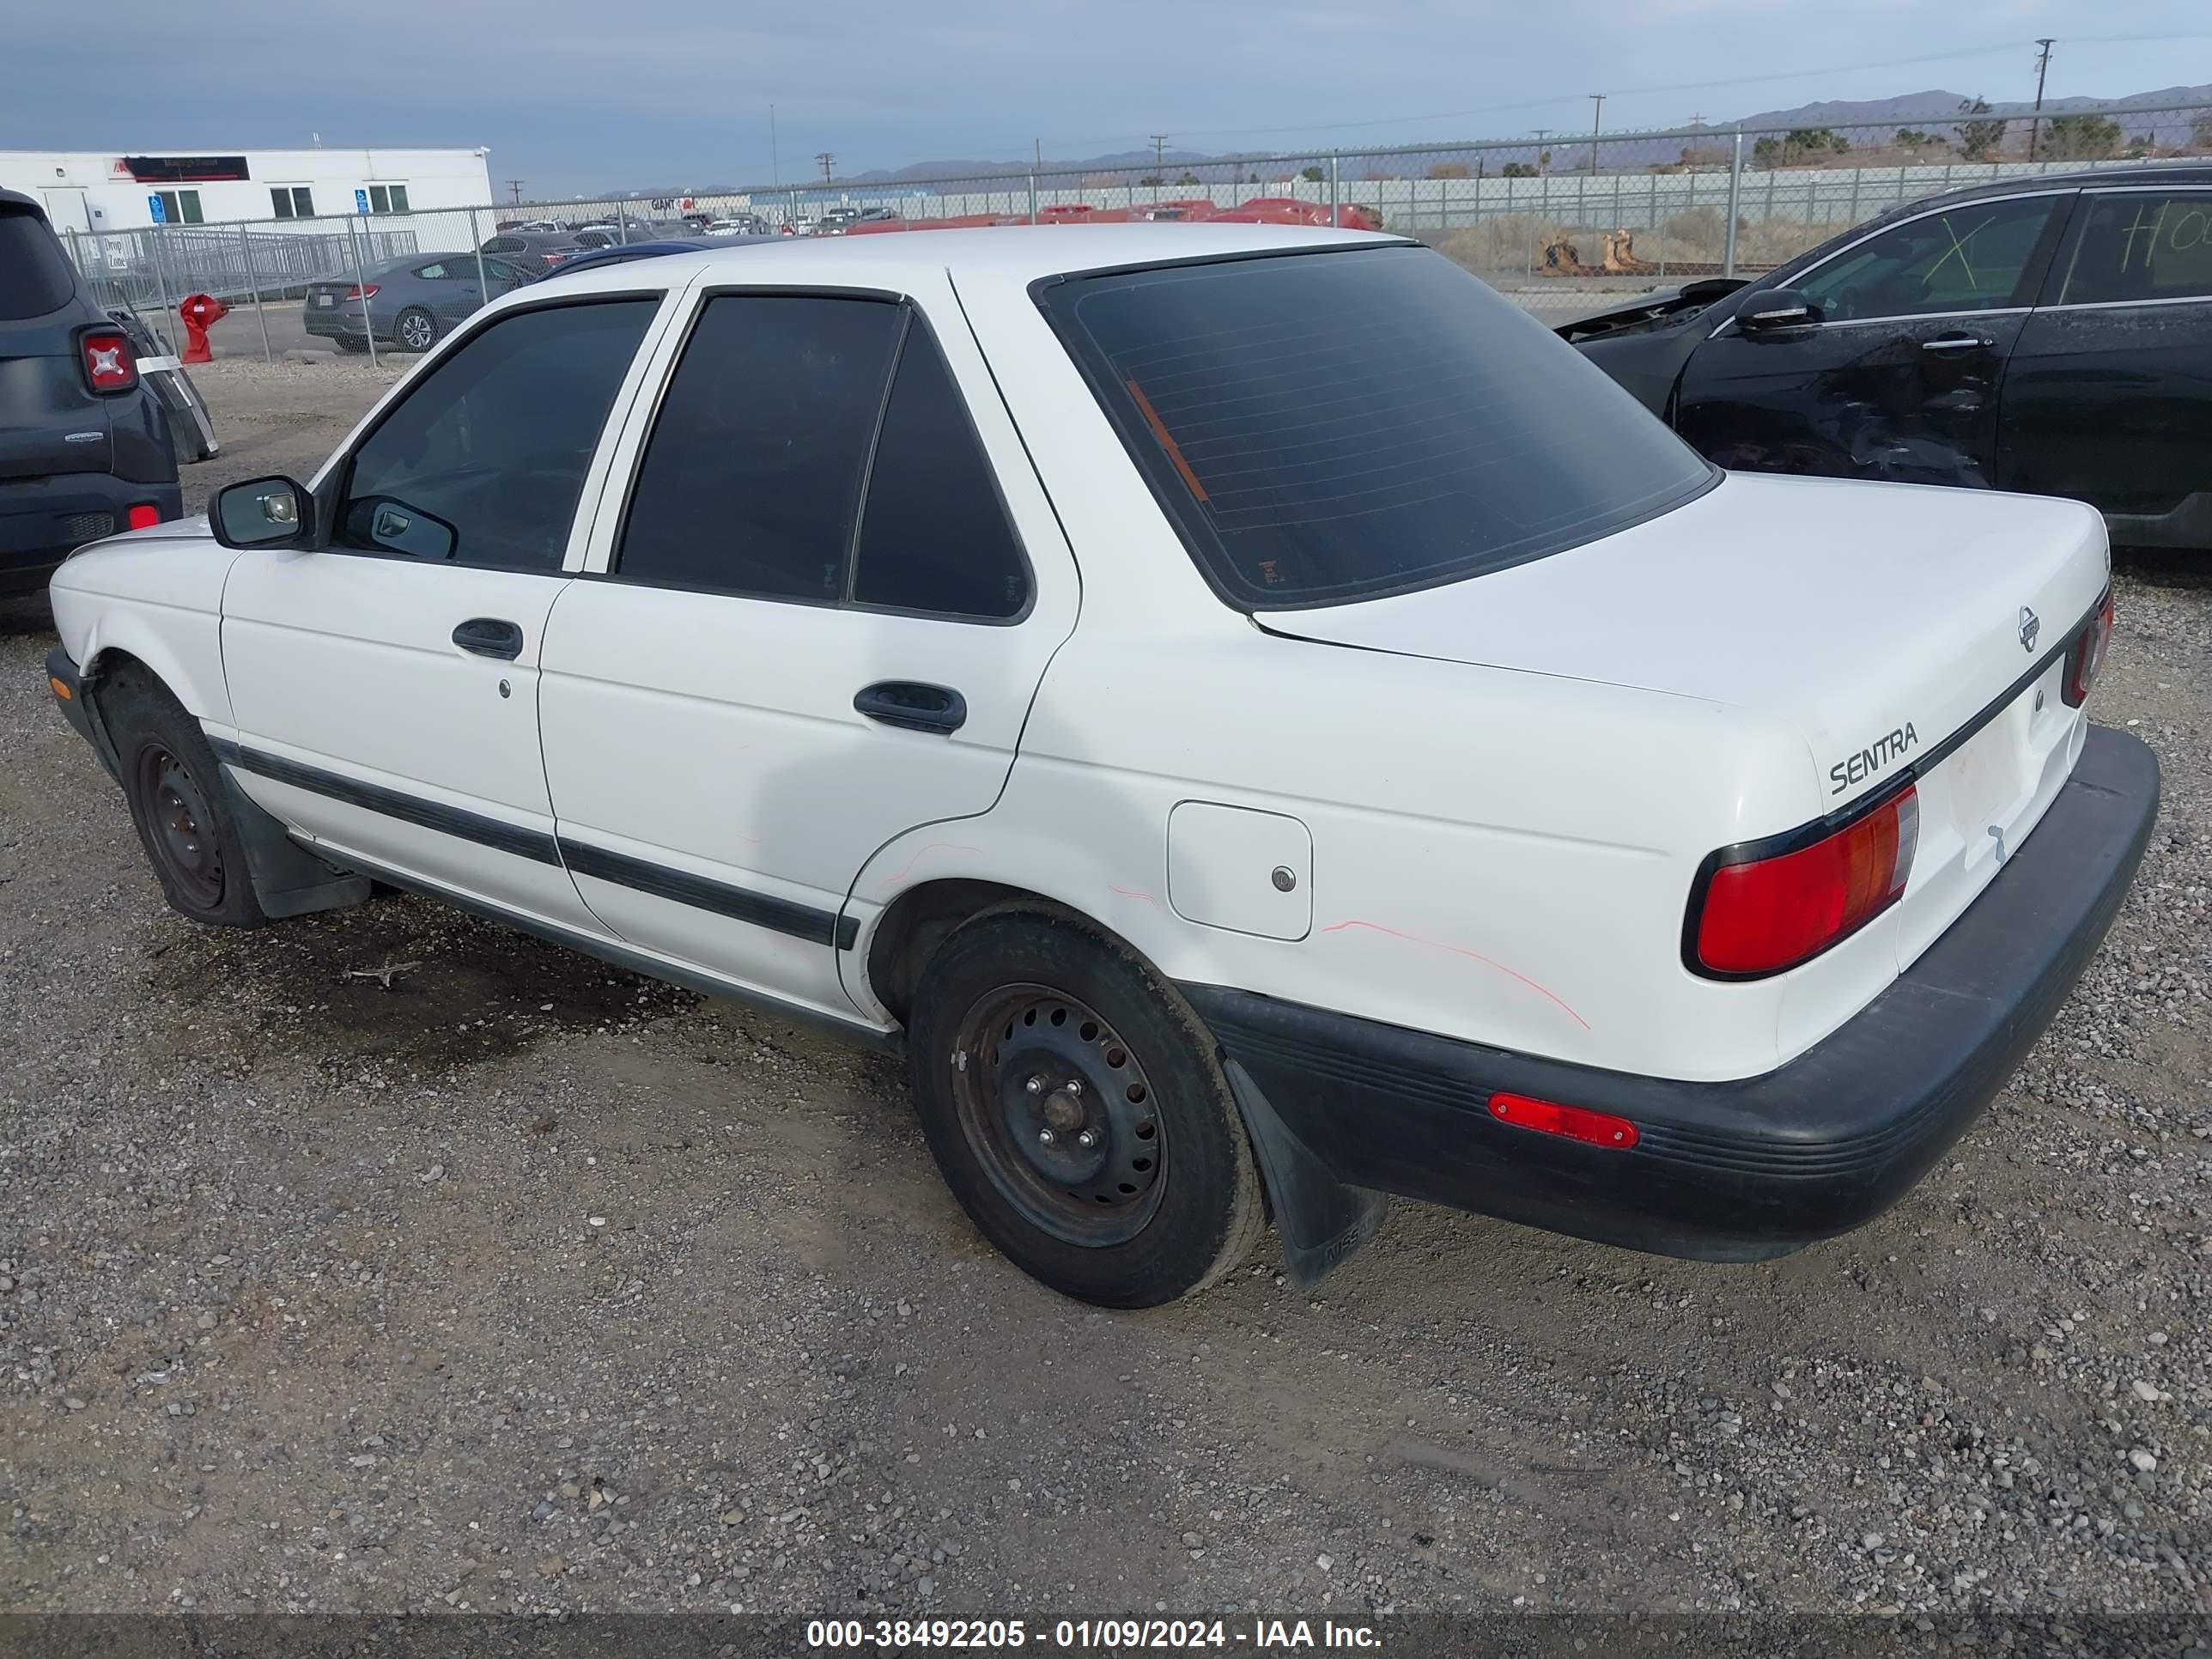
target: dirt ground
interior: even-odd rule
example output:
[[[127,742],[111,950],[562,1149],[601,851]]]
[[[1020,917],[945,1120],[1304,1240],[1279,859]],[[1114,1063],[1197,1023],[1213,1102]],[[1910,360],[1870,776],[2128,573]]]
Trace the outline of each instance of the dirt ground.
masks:
[[[887,1064],[409,898],[238,935],[195,928],[162,906],[112,784],[49,704],[39,665],[52,638],[40,606],[0,610],[0,1601],[22,1610],[608,1609],[1088,1614],[1534,1608],[1882,1612],[2150,1610],[2212,1617],[2212,564],[2127,560],[2119,578],[2119,633],[2094,711],[2153,743],[2167,769],[2165,814],[2132,897],[2081,988],[1990,1112],[1922,1187],[1867,1230],[1768,1266],[1719,1268],[1636,1255],[1411,1204],[1316,1294],[1285,1284],[1269,1249],[1212,1292],[1157,1314],[1108,1316],[1045,1292],[989,1252],[942,1189]],[[363,366],[220,363],[202,374],[227,451],[187,475],[191,506],[220,481],[314,465],[390,378]]]

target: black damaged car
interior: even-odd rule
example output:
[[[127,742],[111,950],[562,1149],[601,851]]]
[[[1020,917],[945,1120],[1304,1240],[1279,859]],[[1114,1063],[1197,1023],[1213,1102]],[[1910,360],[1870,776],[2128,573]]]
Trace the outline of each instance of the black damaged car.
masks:
[[[1714,462],[1732,468],[1989,488],[2079,498],[2101,509],[2116,544],[2212,550],[2212,166],[2177,163],[2016,179],[1903,205],[1751,282],[1705,281],[1558,329]]]

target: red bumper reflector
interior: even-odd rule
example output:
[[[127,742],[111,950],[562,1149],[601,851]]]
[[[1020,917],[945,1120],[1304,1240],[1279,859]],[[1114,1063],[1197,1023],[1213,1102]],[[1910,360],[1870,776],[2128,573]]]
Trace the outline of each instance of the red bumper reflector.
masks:
[[[1502,1122],[1596,1146],[1620,1148],[1633,1147],[1640,1138],[1634,1123],[1613,1115],[1511,1093],[1493,1094],[1488,1105],[1492,1115]]]
[[[158,506],[148,502],[131,505],[127,509],[126,520],[128,528],[134,531],[154,526],[161,521]]]

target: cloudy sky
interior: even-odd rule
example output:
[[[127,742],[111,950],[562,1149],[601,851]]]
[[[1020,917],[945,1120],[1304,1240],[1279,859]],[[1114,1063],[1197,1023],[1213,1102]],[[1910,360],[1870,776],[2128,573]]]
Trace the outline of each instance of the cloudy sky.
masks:
[[[89,33],[82,7],[18,0],[0,34],[0,149],[213,149],[305,145],[489,145],[495,179],[524,178],[529,195],[767,179],[774,164],[787,179],[826,149],[844,173],[938,160],[1013,160],[1041,140],[1046,158],[1073,159],[1145,146],[1155,131],[1194,150],[1282,149],[1519,135],[1540,125],[1588,130],[1591,92],[1605,91],[1607,129],[1728,117],[1820,99],[1878,97],[1938,87],[2000,99],[2032,96],[2033,38],[2055,35],[2051,94],[2108,96],[2212,81],[2212,9],[2189,0],[1616,0],[1565,6],[1517,0],[1285,0],[1271,6],[1231,0],[821,0],[769,7],[734,0],[227,0],[196,9],[169,0],[102,0]]]

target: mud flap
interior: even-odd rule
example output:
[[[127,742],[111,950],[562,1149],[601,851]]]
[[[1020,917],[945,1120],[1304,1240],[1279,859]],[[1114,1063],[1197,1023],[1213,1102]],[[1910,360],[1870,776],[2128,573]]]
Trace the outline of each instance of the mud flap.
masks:
[[[1224,1057],[1224,1069],[1261,1164],[1290,1277],[1302,1288],[1309,1288],[1349,1259],[1378,1231],[1389,1206],[1386,1194],[1345,1183],[1285,1125],[1249,1073],[1232,1058]]]
[[[243,842],[254,895],[264,914],[273,920],[362,903],[371,896],[372,884],[366,877],[341,872],[312,854],[294,840],[280,821],[252,801],[232,781],[226,766],[222,775],[228,803]]]

